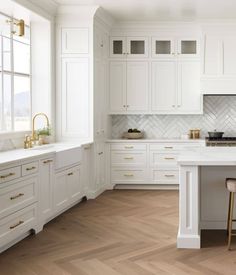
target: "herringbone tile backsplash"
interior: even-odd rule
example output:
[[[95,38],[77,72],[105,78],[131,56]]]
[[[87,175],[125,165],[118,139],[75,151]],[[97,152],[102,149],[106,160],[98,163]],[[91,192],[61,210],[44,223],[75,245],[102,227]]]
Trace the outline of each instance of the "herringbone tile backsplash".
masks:
[[[204,96],[204,115],[112,115],[112,138],[121,138],[122,134],[130,128],[137,128],[145,132],[145,138],[178,138],[183,134],[187,134],[190,128],[201,128],[201,137],[207,136],[207,132],[216,129],[225,132],[224,136],[236,136],[236,96]]]

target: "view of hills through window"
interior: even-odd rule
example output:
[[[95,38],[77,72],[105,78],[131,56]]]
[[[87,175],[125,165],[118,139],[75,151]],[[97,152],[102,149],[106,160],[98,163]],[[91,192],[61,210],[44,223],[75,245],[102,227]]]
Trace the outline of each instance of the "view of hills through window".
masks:
[[[30,29],[27,25],[25,28],[25,35],[21,37],[17,35],[16,19],[8,16],[0,12],[0,131],[2,132],[21,131],[30,130],[31,112],[30,71]]]

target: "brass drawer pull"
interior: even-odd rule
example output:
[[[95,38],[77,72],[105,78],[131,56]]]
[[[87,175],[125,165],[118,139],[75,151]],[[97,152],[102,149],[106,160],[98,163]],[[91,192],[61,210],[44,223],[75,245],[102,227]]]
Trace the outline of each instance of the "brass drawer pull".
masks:
[[[166,146],[163,148],[168,149],[173,149],[173,147],[171,146]]]
[[[132,160],[134,158],[132,157],[124,157],[124,159],[128,160]]]
[[[175,177],[175,175],[165,175],[165,177]]]
[[[26,171],[30,171],[36,169],[36,168],[37,167],[34,166],[26,168]]]
[[[166,160],[174,160],[176,158],[170,157],[165,157]]]
[[[135,147],[134,146],[130,146],[126,145],[127,146],[123,146],[127,149],[131,149]]]
[[[73,172],[71,172],[66,175],[70,176],[73,175]]]
[[[13,200],[18,198],[25,195],[23,194],[25,193],[20,193],[14,196],[10,197],[10,200]]]
[[[129,177],[135,176],[132,174],[124,174],[124,176]]]
[[[18,223],[13,225],[8,228],[13,229],[24,223],[24,221],[20,220]]]
[[[42,162],[45,164],[52,162],[54,161],[52,160],[46,160]]]
[[[8,173],[10,174],[2,175],[0,177],[2,179],[4,179],[8,177],[13,176],[16,174],[14,173]]]

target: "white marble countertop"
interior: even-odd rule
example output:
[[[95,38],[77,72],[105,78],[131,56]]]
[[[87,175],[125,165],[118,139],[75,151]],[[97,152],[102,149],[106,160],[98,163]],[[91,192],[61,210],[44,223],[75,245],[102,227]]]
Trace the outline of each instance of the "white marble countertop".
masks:
[[[179,165],[183,165],[210,166],[231,166],[235,165],[236,167],[236,147],[199,147],[201,148],[197,148],[189,149],[181,154],[180,155],[178,159],[178,163]]]
[[[78,143],[70,144],[72,143],[54,143],[46,145],[38,146],[28,149],[15,149],[7,151],[1,152],[0,153],[0,165],[7,165],[11,164],[28,159],[38,157],[42,157],[46,155],[51,154],[62,151],[80,147],[86,144],[92,144],[90,143],[86,142],[82,144]]]
[[[187,139],[173,138],[167,139],[169,138],[155,139],[147,139],[143,138],[145,139],[109,139],[105,142],[112,143],[128,143],[126,142],[133,143],[153,143],[157,142],[164,143],[205,143],[205,139]]]

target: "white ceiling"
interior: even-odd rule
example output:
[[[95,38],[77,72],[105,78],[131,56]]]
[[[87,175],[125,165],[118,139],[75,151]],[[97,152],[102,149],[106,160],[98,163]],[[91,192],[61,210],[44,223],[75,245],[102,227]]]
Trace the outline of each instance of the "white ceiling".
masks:
[[[53,0],[59,4],[70,5],[78,4],[85,5],[99,5],[111,14],[115,19],[123,21],[141,21],[145,20],[154,21],[161,21],[204,20],[227,19],[232,19],[236,18],[236,0]]]

